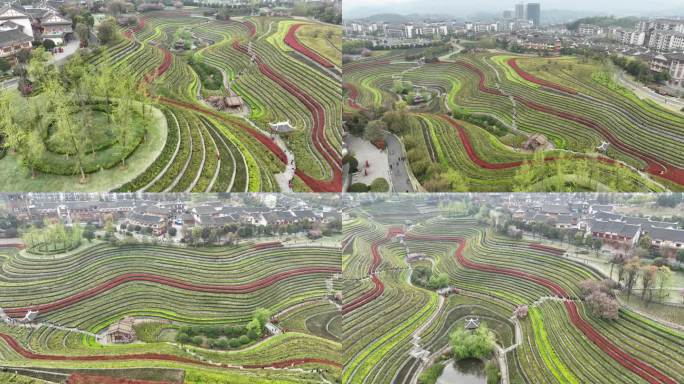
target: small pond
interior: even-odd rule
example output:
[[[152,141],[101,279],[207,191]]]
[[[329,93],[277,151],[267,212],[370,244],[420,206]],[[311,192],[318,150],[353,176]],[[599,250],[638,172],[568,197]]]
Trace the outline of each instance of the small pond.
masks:
[[[456,361],[450,360],[445,363],[445,367],[443,372],[436,382],[438,384],[486,384],[486,377],[484,369],[484,364],[481,360],[475,359],[463,359]]]

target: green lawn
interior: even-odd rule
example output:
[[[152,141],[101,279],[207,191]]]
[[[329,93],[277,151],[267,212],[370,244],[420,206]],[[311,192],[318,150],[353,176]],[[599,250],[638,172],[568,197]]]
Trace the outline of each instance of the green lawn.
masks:
[[[149,128],[147,141],[140,144],[133,154],[126,161],[127,166],[125,170],[117,166],[89,174],[87,183],[81,184],[78,176],[66,176],[60,175],[38,174],[35,179],[31,178],[30,170],[18,161],[17,156],[10,153],[0,161],[0,180],[11,180],[13,183],[5,183],[0,186],[0,191],[8,192],[25,191],[72,191],[76,192],[95,191],[109,191],[131,180],[146,169],[157,157],[163,148],[167,135],[167,125],[164,117],[160,110],[154,108],[155,123]]]

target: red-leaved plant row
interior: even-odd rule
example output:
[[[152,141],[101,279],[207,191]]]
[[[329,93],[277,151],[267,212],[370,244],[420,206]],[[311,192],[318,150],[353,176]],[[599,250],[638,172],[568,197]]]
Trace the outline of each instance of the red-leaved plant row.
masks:
[[[341,159],[325,138],[324,129],[325,122],[323,108],[318,103],[318,114],[314,112],[314,126],[313,135],[314,143],[321,152],[333,169],[333,179],[326,181],[318,180],[308,175],[300,169],[295,169],[295,173],[313,192],[340,192],[342,187]],[[284,164],[288,163],[287,157],[281,148],[269,137],[247,125],[228,119],[215,111],[204,108],[194,104],[162,97],[159,101],[212,116],[232,125],[238,125],[253,137],[265,146]],[[143,79],[148,84],[166,72],[172,63],[172,54],[165,49],[159,47],[164,53],[164,59],[161,65]],[[256,32],[256,27],[249,21],[244,23],[252,35]],[[269,76],[280,84],[285,81],[271,71]],[[247,54],[246,49],[235,42],[232,46]],[[332,158],[327,152],[323,151],[323,147],[320,143],[321,137],[325,147],[329,152],[333,153]],[[144,27],[144,17],[140,22]],[[131,34],[127,34],[127,38],[132,38]]]
[[[9,308],[3,309],[8,316],[16,318],[23,318],[29,310],[40,313],[44,313],[61,309],[82,301],[89,299],[123,284],[131,282],[150,282],[194,292],[236,294],[250,293],[264,288],[286,279],[298,276],[316,274],[333,274],[342,272],[339,267],[306,267],[277,273],[253,282],[235,285],[220,285],[191,283],[172,278],[146,273],[127,273],[111,279],[101,284],[70,296],[50,303],[41,304],[23,308]]]
[[[342,185],[341,158],[339,154],[326,139],[325,134],[325,110],[315,99],[275,72],[257,56],[256,62],[261,72],[291,94],[306,106],[312,115],[313,121],[312,140],[316,148],[330,166],[333,172],[333,178],[328,181],[317,181],[318,185],[326,189],[314,189],[314,191],[335,192],[340,192]],[[241,45],[238,41],[233,41],[233,48],[245,54],[249,54],[247,48]],[[314,182],[316,180],[306,175],[310,182]],[[305,182],[305,178],[300,176]]]
[[[565,250],[558,248],[541,244],[537,243],[531,243],[530,245],[529,243],[529,248],[553,254],[559,256],[564,254]]]
[[[456,120],[448,116],[440,116],[455,128],[470,160],[481,168],[493,170],[515,168],[522,165],[524,161],[518,161],[503,163],[490,163],[480,157],[476,152],[464,127],[459,124]],[[602,156],[594,158],[598,161],[609,164],[616,164],[616,161]],[[554,156],[549,156],[544,159],[545,162],[552,162],[558,159]],[[589,158],[588,156],[580,155],[574,155],[571,157],[579,159],[584,158]]]
[[[342,316],[372,301],[384,293],[384,283],[377,277],[376,273],[377,267],[382,263],[382,258],[379,250],[379,246],[386,243],[398,234],[404,233],[400,228],[392,227],[388,231],[385,237],[371,244],[372,262],[369,268],[369,273],[371,281],[374,285],[373,289],[358,297],[349,303],[343,305],[342,310]]]
[[[5,243],[7,244],[0,244],[0,248],[10,248],[25,249],[26,247],[26,245],[22,243],[15,243],[11,244]]]
[[[286,44],[298,52],[302,54],[319,64],[326,68],[334,68],[335,66],[329,61],[304,45],[300,43],[296,36],[296,32],[305,24],[294,24],[289,28],[284,40]]]
[[[140,31],[144,28],[145,24],[145,17],[141,17],[138,19],[138,23],[135,27],[127,29],[123,34],[126,38],[130,39],[132,38],[134,33],[136,33]]]
[[[634,357],[618,347],[596,331],[590,324],[581,317],[574,301],[566,301],[565,306],[573,325],[598,347],[620,364],[652,384],[677,384],[676,381],[648,364]],[[467,268],[525,279],[545,287],[558,297],[570,298],[569,294],[558,284],[547,279],[522,271],[479,263],[468,260],[463,254],[467,242],[464,238],[456,236],[441,236],[407,235],[406,240],[413,240],[455,242],[460,243],[454,255],[458,262]]]
[[[150,84],[156,79],[162,76],[170,67],[172,63],[173,58],[171,53],[167,50],[163,48],[159,48],[163,53],[163,61],[152,73],[145,75],[144,79],[145,83]]]
[[[256,28],[256,26],[250,21],[246,21],[242,23],[248,30],[249,36],[250,38],[255,36],[257,31]]]
[[[572,88],[560,85],[546,80],[540,79],[530,74],[523,70],[518,66],[516,58],[512,58],[507,61],[509,66],[513,68],[516,72],[520,76],[527,81],[549,88],[555,89],[568,94],[576,95],[578,92]]]
[[[349,83],[345,83],[344,82],[343,87],[348,90],[349,94],[348,99],[348,105],[352,108],[358,110],[365,110],[367,109],[363,107],[357,103],[358,93],[358,91],[355,86]]]
[[[117,361],[140,360],[152,360],[169,361],[213,367],[217,367],[239,369],[225,364],[217,365],[174,355],[154,353],[145,353],[121,355],[98,355],[76,356],[53,355],[39,354],[33,352],[26,349],[12,336],[4,333],[0,333],[0,339],[4,340],[12,349],[26,359],[40,360],[69,361]],[[248,369],[271,368],[281,368],[306,364],[319,364],[342,368],[339,362],[324,359],[314,358],[300,358],[298,359],[289,359],[261,365],[246,365],[242,367]]]
[[[258,243],[254,245],[253,246],[254,249],[261,250],[275,248],[283,247],[283,244],[279,241],[274,241],[272,242],[268,242]]]
[[[237,126],[261,143],[263,145],[280,160],[283,164],[287,164],[287,157],[281,148],[269,137],[259,131],[248,125],[238,121],[229,119],[214,110],[208,109],[195,104],[167,98],[161,96],[160,101],[165,104],[195,111],[218,119],[230,125]],[[320,181],[308,175],[300,169],[296,169],[295,173],[313,192],[339,192],[341,189],[341,172],[339,178],[339,188],[332,182]]]
[[[623,143],[607,129],[590,119],[582,116],[548,107],[538,103],[527,100],[520,96],[513,96],[517,101],[532,109],[559,117],[563,119],[573,121],[583,125],[599,133],[614,146],[622,151],[638,158],[647,164],[646,171],[651,174],[665,178],[680,185],[684,185],[684,169],[666,163]],[[486,87],[484,73],[478,68],[467,62],[458,62],[456,63],[476,73],[480,77],[479,87],[480,91],[495,95],[506,96],[497,89]]]

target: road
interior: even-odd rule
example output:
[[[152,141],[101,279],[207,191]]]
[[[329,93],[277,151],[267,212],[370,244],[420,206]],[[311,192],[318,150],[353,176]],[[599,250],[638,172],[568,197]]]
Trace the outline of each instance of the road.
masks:
[[[67,59],[75,53],[79,49],[80,43],[78,39],[75,39],[62,46],[63,52],[53,54],[50,59],[48,63],[51,64],[53,63],[59,66],[65,63]]]
[[[406,156],[405,155],[402,145],[398,138],[392,134],[386,134],[385,139],[387,147],[388,158],[390,166],[390,175],[392,179],[393,192],[405,193],[408,192],[416,192],[410,180],[407,161],[400,159]]]
[[[664,107],[674,111],[680,111],[684,106],[684,101],[676,98],[662,96],[646,87],[640,85],[625,76],[625,72],[619,70],[617,77],[618,81],[624,86],[631,90],[638,96],[641,98],[648,98]]]

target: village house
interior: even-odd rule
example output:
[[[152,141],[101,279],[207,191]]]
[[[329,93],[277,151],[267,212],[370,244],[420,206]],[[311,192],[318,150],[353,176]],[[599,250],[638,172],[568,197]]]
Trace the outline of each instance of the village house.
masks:
[[[0,57],[16,53],[17,49],[17,44],[13,44],[11,51],[6,43],[1,42],[8,40],[10,35],[4,32],[13,31],[14,38],[17,39],[22,36],[16,35],[19,33],[29,36],[29,42],[48,39],[52,40],[55,44],[60,45],[69,39],[73,36],[72,21],[60,15],[57,10],[46,6],[35,7],[31,6],[22,6],[15,4],[0,7]],[[31,48],[32,44],[21,43],[18,49]]]
[[[554,217],[564,214],[566,215],[571,213],[571,212],[568,206],[563,204],[546,204],[541,207],[541,212]]]
[[[624,216],[622,215],[604,211],[599,211],[593,214],[593,219],[603,221],[623,221]],[[637,223],[629,223],[632,224],[639,224]]]
[[[105,334],[105,338],[108,343],[129,343],[134,341],[136,337],[135,331],[133,327],[134,323],[134,319],[131,317],[125,317],[117,322],[110,325]]]
[[[669,248],[677,250],[684,250],[684,230],[655,227],[652,227],[644,231],[651,239],[651,243],[654,247],[662,249],[665,248]]]
[[[650,62],[650,67],[652,71],[670,74],[669,85],[676,87],[684,87],[684,53],[670,53],[668,54],[661,54],[653,57]]]
[[[38,20],[40,33],[40,37],[43,39],[51,39],[56,45],[60,45],[64,43],[66,39],[70,37],[73,33],[72,26],[72,21],[63,17],[56,13],[52,12],[47,12],[47,15]]]
[[[670,229],[677,229],[679,224],[675,222],[653,221],[649,218],[633,217],[625,217],[621,220],[629,224],[640,225],[643,230],[647,230],[653,227],[663,228]]]
[[[539,149],[545,149],[548,145],[548,140],[545,135],[541,134],[532,134],[528,139],[523,145],[523,149],[530,151],[535,151]]]
[[[615,244],[619,244],[629,246],[633,246],[638,242],[641,232],[641,226],[629,224],[623,222],[607,221],[589,220],[587,230],[593,237],[602,239],[607,242]]]
[[[580,221],[578,216],[574,214],[560,214],[555,218],[555,222],[554,226],[559,229],[577,229],[579,226],[579,221]]]
[[[23,27],[12,20],[4,20],[0,19],[0,57],[6,57],[14,55],[23,49],[32,49],[32,43],[33,37],[23,32]]]
[[[5,5],[0,7],[0,25],[10,20],[13,24],[6,24],[5,28],[9,28],[15,25],[21,33],[29,36],[32,42],[34,35],[31,18],[21,7],[14,5]]]
[[[134,226],[139,226],[142,228],[149,228],[155,236],[159,236],[166,232],[166,228],[167,220],[159,216],[153,215],[143,214],[135,212],[130,212],[127,217],[126,223]]]

